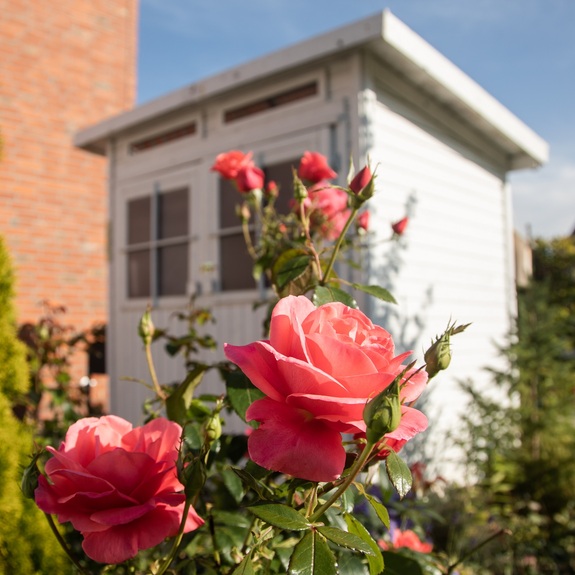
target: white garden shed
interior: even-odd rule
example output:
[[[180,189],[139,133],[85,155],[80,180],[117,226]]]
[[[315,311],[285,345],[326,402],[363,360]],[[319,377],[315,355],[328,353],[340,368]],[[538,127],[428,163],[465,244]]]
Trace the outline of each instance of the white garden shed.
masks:
[[[398,298],[398,307],[366,301],[362,309],[394,335],[399,347],[414,349],[418,355],[451,319],[474,325],[454,341],[454,358],[449,373],[438,378],[427,411],[437,424],[436,439],[464,406],[455,381],[471,377],[481,385],[487,380],[482,368],[499,361],[494,343],[503,341],[515,308],[512,212],[507,174],[512,170],[537,167],[547,160],[548,145],[476,83],[388,11],[274,53],[183,88],[79,132],[75,145],[109,159],[110,259],[110,293],[108,349],[112,412],[139,422],[146,389],[121,377],[146,378],[146,367],[136,326],[148,302],[153,302],[155,324],[177,326],[170,314],[185,307],[192,293],[197,294],[197,305],[212,308],[218,321],[211,331],[219,343],[245,344],[261,337],[261,321],[253,317],[252,304],[261,294],[252,281],[234,211],[235,200],[210,169],[217,154],[232,149],[254,152],[254,158],[273,178],[289,182],[291,167],[306,149],[322,152],[345,178],[350,156],[359,167],[368,159],[377,169],[377,191],[370,203],[372,236],[362,261],[363,283],[383,283]],[[183,376],[183,363],[156,350],[160,380],[173,382]],[[400,243],[389,243],[390,223],[406,215],[410,216],[409,226]]]

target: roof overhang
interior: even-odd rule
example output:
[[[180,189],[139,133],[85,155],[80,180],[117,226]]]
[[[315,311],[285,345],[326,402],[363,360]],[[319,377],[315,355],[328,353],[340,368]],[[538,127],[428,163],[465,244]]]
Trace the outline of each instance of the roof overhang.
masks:
[[[153,120],[272,75],[284,72],[355,48],[364,47],[374,52],[380,58],[398,70],[414,85],[440,102],[508,153],[510,169],[536,167],[548,161],[549,148],[546,142],[479,85],[387,10],[373,16],[270,54],[177,90],[96,124],[77,133],[74,142],[80,148],[104,155],[109,139],[142,123]]]

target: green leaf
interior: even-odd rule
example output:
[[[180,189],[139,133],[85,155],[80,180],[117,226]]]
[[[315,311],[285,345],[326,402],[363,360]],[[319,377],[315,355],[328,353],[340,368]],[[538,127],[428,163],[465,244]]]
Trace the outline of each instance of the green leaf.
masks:
[[[420,564],[414,559],[395,552],[383,552],[383,556],[385,561],[385,575],[424,575],[424,572]]]
[[[368,565],[363,563],[364,561],[362,557],[355,554],[347,553],[341,553],[338,558],[338,563],[339,575],[369,575]]]
[[[233,572],[232,575],[253,575],[255,573],[251,556],[251,553],[245,557]]]
[[[335,557],[326,542],[318,532],[314,531],[309,531],[300,541],[296,546],[290,560],[288,575],[337,575],[337,567]]]
[[[280,255],[273,267],[273,273],[276,285],[281,289],[304,274],[310,265],[310,256],[301,250],[295,249],[290,249]]]
[[[265,396],[263,393],[251,383],[249,379],[239,370],[230,371],[228,370],[220,370],[226,384],[227,397],[234,411],[246,422],[245,414],[248,408],[253,402]]]
[[[187,411],[192,401],[194,390],[200,384],[203,377],[210,366],[199,364],[193,370],[189,372],[185,380],[180,384],[176,388],[169,396],[166,401],[166,413],[169,420],[177,422],[182,425],[187,421]]]
[[[390,521],[389,514],[387,508],[383,505],[379,499],[373,496],[366,492],[364,487],[361,483],[354,484],[360,493],[360,494],[364,496],[373,508],[379,518],[387,529],[391,528],[390,527]]]
[[[354,283],[351,285],[356,289],[357,289],[375,297],[383,301],[396,304],[397,302],[391,293],[386,289],[380,286],[376,285],[366,285]]]
[[[233,497],[238,504],[243,499],[244,493],[243,485],[241,480],[237,474],[231,469],[224,469],[222,472],[222,477],[224,484],[229,492]]]
[[[301,531],[310,528],[310,524],[305,517],[289,506],[280,504],[264,504],[248,507],[248,510],[252,512],[258,518],[273,526],[292,531]]]
[[[412,477],[410,469],[404,461],[392,450],[391,450],[385,461],[386,470],[389,478],[392,484],[395,488],[401,499],[411,490],[412,484]]]
[[[370,575],[380,575],[384,569],[384,559],[378,546],[362,523],[353,516],[349,514],[345,514],[345,519],[349,532],[359,536],[371,549],[374,555],[368,555],[367,558],[368,559]]]
[[[355,534],[347,532],[337,528],[328,526],[321,526],[316,528],[325,538],[342,547],[367,554],[368,555],[375,555],[370,546],[365,541]]]
[[[272,498],[274,494],[273,490],[266,485],[260,481],[247,471],[238,468],[232,467],[232,471],[242,480],[243,484],[249,487],[255,491],[262,499],[268,499]]]
[[[358,307],[356,300],[351,296],[349,294],[338,288],[330,286],[319,286],[314,290],[313,302],[316,307],[329,303],[336,302],[340,302],[350,307],[354,308]]]

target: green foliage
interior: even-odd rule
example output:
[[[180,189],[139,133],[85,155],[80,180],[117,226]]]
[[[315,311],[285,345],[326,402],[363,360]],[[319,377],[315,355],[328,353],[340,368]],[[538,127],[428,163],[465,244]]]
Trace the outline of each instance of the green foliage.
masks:
[[[70,573],[67,560],[63,555],[51,533],[47,523],[40,512],[31,500],[25,498],[20,490],[21,469],[27,462],[27,454],[32,452],[33,443],[31,430],[13,416],[12,403],[27,390],[28,381],[25,348],[17,339],[14,321],[13,296],[13,279],[9,256],[0,238],[0,509],[2,514],[0,522],[0,575],[47,573]]]
[[[468,522],[451,528],[459,531],[459,537],[484,537],[509,531],[511,536],[496,536],[491,543],[472,557],[472,561],[494,574],[517,573],[563,574],[575,572],[575,352],[575,332],[573,314],[575,303],[575,238],[563,238],[547,242],[537,241],[534,251],[535,274],[532,283],[519,293],[519,310],[515,333],[503,353],[508,362],[508,369],[492,370],[494,380],[509,396],[510,404],[504,405],[497,399],[473,390],[471,385],[465,386],[474,406],[466,422],[473,442],[468,451],[470,466],[480,482],[472,489],[466,489],[465,496],[456,490],[451,493],[451,502],[443,501],[443,511],[459,502],[459,509],[450,509],[449,513],[471,513],[480,518],[479,522]]]

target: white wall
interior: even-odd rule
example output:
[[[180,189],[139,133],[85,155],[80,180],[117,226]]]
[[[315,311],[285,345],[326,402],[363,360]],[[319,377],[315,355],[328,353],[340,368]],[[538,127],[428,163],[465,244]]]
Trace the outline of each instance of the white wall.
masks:
[[[387,285],[398,300],[399,306],[374,303],[371,316],[394,335],[401,350],[413,349],[420,358],[434,336],[442,332],[450,320],[472,324],[465,333],[453,338],[453,359],[449,370],[432,381],[421,404],[433,423],[425,438],[428,453],[436,457],[441,470],[445,474],[444,459],[455,455],[443,451],[448,444],[444,435],[457,428],[457,418],[467,408],[456,381],[472,378],[478,386],[488,385],[490,379],[483,368],[501,363],[494,343],[502,343],[510,327],[510,314],[514,308],[513,270],[510,258],[510,223],[508,189],[503,180],[504,173],[488,159],[493,150],[482,156],[480,152],[482,141],[472,150],[449,125],[449,118],[440,125],[440,117],[421,111],[383,90],[381,86],[364,92],[359,113],[367,119],[369,133],[364,142],[364,151],[377,167],[377,193],[372,201],[371,282]],[[408,229],[399,242],[390,242],[390,224],[407,214],[410,218]]]

